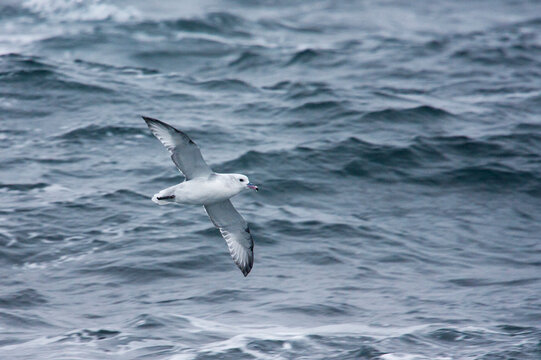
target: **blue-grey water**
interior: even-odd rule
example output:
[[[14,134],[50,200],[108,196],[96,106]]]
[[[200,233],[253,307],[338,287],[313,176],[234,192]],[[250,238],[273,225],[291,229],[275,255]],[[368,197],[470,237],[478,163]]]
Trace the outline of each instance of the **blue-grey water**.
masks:
[[[0,359],[271,359],[492,360],[541,358],[541,5],[539,1],[494,0],[454,1],[223,1],[3,0],[0,11]],[[249,222],[255,242],[255,267],[246,279],[234,265],[225,243],[200,206],[157,206],[149,200],[154,193],[183,180],[163,147],[150,133],[139,115],[154,116],[189,133],[215,171],[245,173],[261,190],[241,194],[232,201]]]

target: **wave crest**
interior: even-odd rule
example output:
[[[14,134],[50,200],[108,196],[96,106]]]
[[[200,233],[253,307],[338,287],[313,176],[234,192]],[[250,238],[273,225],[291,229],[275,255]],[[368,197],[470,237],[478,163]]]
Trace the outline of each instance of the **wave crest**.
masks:
[[[114,5],[98,0],[89,1],[69,0],[27,0],[22,3],[23,8],[30,11],[40,17],[51,19],[56,19],[60,21],[97,21],[109,19],[113,19],[116,21],[129,21],[140,17],[140,13],[135,8],[128,6],[123,7],[122,9]]]

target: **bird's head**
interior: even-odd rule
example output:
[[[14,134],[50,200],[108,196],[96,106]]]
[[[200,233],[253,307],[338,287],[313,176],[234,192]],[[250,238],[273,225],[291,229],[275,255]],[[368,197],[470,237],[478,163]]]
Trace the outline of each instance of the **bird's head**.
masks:
[[[240,174],[231,174],[234,181],[239,188],[243,190],[246,189],[251,189],[257,191],[258,191],[258,187],[250,182],[247,176]]]

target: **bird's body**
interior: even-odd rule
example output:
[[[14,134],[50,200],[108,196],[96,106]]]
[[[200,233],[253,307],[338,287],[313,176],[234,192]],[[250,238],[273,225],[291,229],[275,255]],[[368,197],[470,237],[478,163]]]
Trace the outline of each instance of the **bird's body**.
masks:
[[[183,204],[198,205],[208,205],[226,200],[238,194],[244,190],[244,186],[240,187],[235,184],[239,181],[234,177],[239,174],[224,174],[214,173],[206,177],[201,177],[192,179],[162,190],[153,196],[152,200],[156,203],[160,205],[172,202]]]
[[[198,147],[186,134],[159,120],[146,117],[143,117],[151,131],[170,152],[171,158],[177,167],[186,177],[186,181],[162,190],[153,196],[152,201],[160,205],[175,203],[195,205],[203,205],[212,222],[220,231],[227,244],[232,258],[246,277],[253,267],[253,240],[247,223],[233,206],[229,199],[246,189],[258,190],[257,186],[251,184],[246,176],[241,174],[222,174],[213,172],[204,160]]]

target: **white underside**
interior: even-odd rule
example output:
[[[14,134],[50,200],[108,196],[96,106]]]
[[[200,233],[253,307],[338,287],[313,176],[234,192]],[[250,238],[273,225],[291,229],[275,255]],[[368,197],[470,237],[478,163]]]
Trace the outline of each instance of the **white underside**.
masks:
[[[203,205],[212,204],[226,200],[239,193],[245,188],[241,187],[231,187],[227,181],[222,181],[221,176],[216,176],[210,180],[208,179],[198,178],[183,182],[179,184],[162,190],[153,196],[152,201],[159,205],[165,205],[171,203],[175,203],[195,205]],[[167,197],[173,195],[176,197],[173,199],[164,199],[160,200],[157,198]]]

